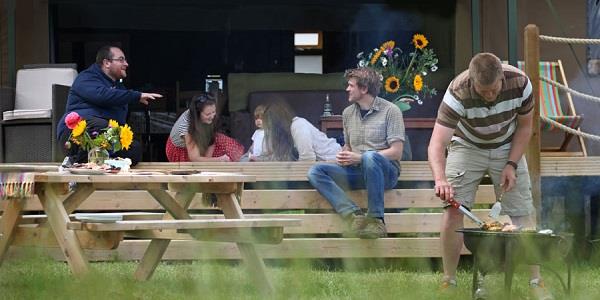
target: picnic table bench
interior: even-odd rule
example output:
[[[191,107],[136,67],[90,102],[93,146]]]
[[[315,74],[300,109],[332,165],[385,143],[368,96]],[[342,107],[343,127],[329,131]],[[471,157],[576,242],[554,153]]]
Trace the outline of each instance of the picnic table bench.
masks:
[[[441,219],[440,201],[433,193],[431,172],[426,161],[401,161],[402,169],[397,188],[385,192],[386,222],[390,237],[372,241],[340,238],[345,225],[327,202],[307,183],[306,174],[312,162],[199,163],[141,163],[132,170],[142,171],[166,171],[174,169],[191,169],[206,172],[216,171],[241,173],[254,176],[256,181],[250,184],[246,182],[240,205],[246,219],[289,218],[302,220],[302,226],[287,226],[283,228],[283,241],[279,244],[260,244],[255,247],[263,258],[334,258],[359,257],[441,257],[438,233]],[[77,212],[117,212],[123,216],[123,220],[135,220],[160,219],[164,210],[148,192],[127,190],[94,191],[88,199],[77,207]],[[214,259],[240,259],[241,255],[235,244],[174,239],[164,254],[163,260]],[[142,256],[153,234],[141,230],[122,233],[126,239],[113,249],[115,245],[107,242],[102,250],[85,250],[89,260],[139,260]],[[600,157],[573,158],[557,157],[542,157],[542,176],[600,176]],[[211,204],[203,202],[200,194],[191,199],[189,210],[191,218],[202,220],[224,218]],[[473,211],[482,218],[487,216],[487,209],[495,200],[493,186],[485,184],[480,187],[476,197],[479,209]],[[35,199],[24,203],[24,211],[43,211],[41,204]],[[21,221],[22,227],[43,222],[44,216],[29,216]],[[355,191],[350,194],[362,207],[366,206],[366,192]],[[32,240],[17,233],[13,245],[28,245]],[[55,248],[49,248],[48,253],[57,259],[64,259],[63,254]],[[76,231],[97,234],[115,234],[109,231]],[[465,220],[466,228],[475,225]],[[470,254],[464,248],[462,254]]]
[[[135,274],[135,279],[144,280],[150,278],[172,239],[198,239],[210,241],[220,241],[235,242],[252,275],[253,279],[261,290],[268,291],[273,290],[266,276],[264,264],[253,243],[280,243],[283,236],[283,226],[300,226],[300,220],[285,218],[255,219],[246,219],[238,203],[242,194],[244,182],[254,180],[253,176],[240,174],[205,172],[193,175],[139,175],[135,173],[111,175],[75,175],[51,172],[35,174],[35,191],[46,215],[26,218],[31,222],[21,222],[24,205],[34,198],[7,200],[2,219],[2,237],[0,241],[0,264],[10,245],[15,241],[30,243],[41,233],[45,233],[44,243],[52,239],[48,237],[53,235],[73,273],[77,275],[87,273],[89,268],[87,258],[81,245],[93,249],[114,248],[126,233],[144,233],[150,240]],[[69,214],[73,212],[95,192],[103,190],[128,190],[143,191],[150,195],[168,214],[143,215],[145,220],[127,220],[104,223],[92,220],[80,221],[73,220]],[[216,195],[216,205],[223,213],[224,218],[204,219],[193,219],[188,212],[191,201],[197,193],[210,193]],[[72,181],[78,184],[74,192],[68,194],[66,186]]]

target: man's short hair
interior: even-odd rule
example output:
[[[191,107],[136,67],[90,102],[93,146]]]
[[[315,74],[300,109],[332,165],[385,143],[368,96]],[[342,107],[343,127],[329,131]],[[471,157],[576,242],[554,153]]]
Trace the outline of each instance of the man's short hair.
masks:
[[[114,48],[118,48],[118,47],[111,45],[105,45],[100,48],[97,53],[95,63],[99,65],[102,65],[104,59],[112,59],[112,51],[110,51]]]
[[[490,85],[494,83],[499,79],[502,79],[504,76],[502,67],[502,63],[498,57],[491,53],[479,53],[471,59],[469,66],[469,75],[470,79],[482,85]]]
[[[368,93],[374,97],[378,95],[382,86],[382,78],[381,74],[372,68],[366,67],[361,67],[353,69],[349,69],[345,71],[344,77],[348,80],[352,78],[356,80],[357,85],[360,87],[366,87]]]

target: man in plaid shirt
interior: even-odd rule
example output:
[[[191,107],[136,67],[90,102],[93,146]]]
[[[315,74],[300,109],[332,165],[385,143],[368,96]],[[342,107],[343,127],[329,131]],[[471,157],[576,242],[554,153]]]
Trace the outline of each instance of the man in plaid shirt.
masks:
[[[402,112],[396,105],[378,97],[381,86],[380,74],[371,68],[363,67],[346,71],[348,99],[351,104],[343,112],[343,126],[345,145],[336,157],[336,164],[328,163],[316,163],[308,172],[309,181],[350,226],[343,236],[373,239],[387,236],[384,218],[384,190],[395,188],[400,172],[399,160],[401,159],[405,137]],[[361,208],[352,201],[344,191],[350,189],[367,189],[368,209],[365,216]]]

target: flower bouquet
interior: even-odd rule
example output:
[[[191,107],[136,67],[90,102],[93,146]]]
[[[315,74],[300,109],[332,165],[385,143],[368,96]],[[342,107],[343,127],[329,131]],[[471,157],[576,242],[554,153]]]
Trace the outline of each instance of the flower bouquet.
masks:
[[[436,55],[432,49],[426,48],[429,42],[423,34],[414,34],[412,41],[414,48],[412,52],[407,53],[396,47],[395,42],[391,40],[383,43],[380,47],[375,49],[366,56],[363,51],[357,55],[359,67],[370,67],[381,73],[384,88],[381,94],[382,97],[394,103],[403,111],[410,109],[410,102],[416,101],[420,106],[424,98],[437,94],[436,88],[431,88],[426,84],[425,79],[429,72],[435,72],[437,69],[438,60]]]
[[[122,149],[129,149],[133,138],[133,132],[127,124],[120,126],[116,120],[109,120],[108,127],[98,131],[88,132],[86,120],[81,118],[76,112],[71,112],[66,116],[65,121],[67,127],[72,130],[68,141],[64,144],[68,150],[73,143],[87,151],[88,151],[88,159],[90,163],[102,164],[108,157],[108,151],[118,151]]]

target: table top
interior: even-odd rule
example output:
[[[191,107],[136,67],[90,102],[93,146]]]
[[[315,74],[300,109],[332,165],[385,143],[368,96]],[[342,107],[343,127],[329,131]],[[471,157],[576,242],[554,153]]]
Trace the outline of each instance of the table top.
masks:
[[[256,176],[250,175],[245,175],[238,173],[214,172],[202,172],[197,174],[185,175],[174,175],[149,172],[136,172],[112,174],[90,175],[78,175],[69,173],[49,172],[44,173],[35,173],[35,182],[60,183],[70,182],[89,183],[180,183],[233,183],[252,182],[256,181]]]

